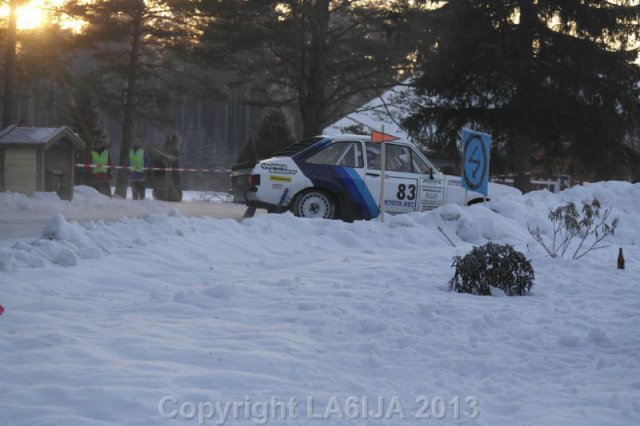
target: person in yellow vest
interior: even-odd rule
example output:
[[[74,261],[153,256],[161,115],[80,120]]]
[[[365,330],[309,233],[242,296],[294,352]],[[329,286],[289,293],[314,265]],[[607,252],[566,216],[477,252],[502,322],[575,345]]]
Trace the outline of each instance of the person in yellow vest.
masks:
[[[90,180],[93,187],[99,192],[107,196],[111,197],[111,186],[110,182],[112,177],[112,164],[110,155],[107,147],[103,144],[98,144],[95,148],[91,150],[87,168],[87,174],[92,177]]]
[[[145,169],[149,167],[149,160],[148,155],[138,142],[134,143],[129,151],[129,180],[131,185],[133,198],[135,200],[145,200]]]

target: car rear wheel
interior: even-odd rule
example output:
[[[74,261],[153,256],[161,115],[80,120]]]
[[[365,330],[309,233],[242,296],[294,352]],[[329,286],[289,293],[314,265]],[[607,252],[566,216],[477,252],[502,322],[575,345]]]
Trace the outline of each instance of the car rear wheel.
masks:
[[[293,204],[293,212],[297,217],[314,218],[335,219],[337,216],[337,205],[333,197],[328,193],[324,191],[315,189],[311,189],[303,192],[297,196]]]

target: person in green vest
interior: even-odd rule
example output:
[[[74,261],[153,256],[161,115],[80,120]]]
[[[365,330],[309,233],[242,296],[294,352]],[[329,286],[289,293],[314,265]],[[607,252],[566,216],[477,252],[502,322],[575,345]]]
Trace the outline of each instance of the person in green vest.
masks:
[[[90,152],[87,167],[87,173],[90,177],[90,181],[93,187],[100,193],[110,197],[112,196],[111,191],[112,163],[110,154],[105,144],[99,143]]]
[[[135,142],[129,151],[129,180],[131,185],[133,198],[135,200],[145,200],[145,169],[149,167],[149,158],[143,147],[142,148],[138,142]]]

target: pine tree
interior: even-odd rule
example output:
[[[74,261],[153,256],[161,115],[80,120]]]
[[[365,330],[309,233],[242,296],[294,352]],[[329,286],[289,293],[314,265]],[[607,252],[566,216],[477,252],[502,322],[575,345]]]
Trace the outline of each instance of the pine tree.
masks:
[[[23,120],[30,126],[58,126],[69,122],[69,100],[71,91],[67,84],[70,69],[71,57],[69,50],[70,31],[62,29],[55,23],[51,23],[32,29],[22,29],[17,34],[17,43],[19,47],[16,58],[15,67],[15,82],[11,84],[13,91],[4,101],[14,105],[13,119],[7,119],[8,124]],[[13,97],[13,101],[8,100]]]
[[[17,16],[16,9],[21,2],[18,0],[9,0],[9,10],[8,25],[6,37],[5,54],[4,92],[3,103],[3,118],[2,127],[5,128],[12,124],[17,124],[17,106],[16,97],[17,75]]]
[[[173,67],[167,60],[172,49],[191,42],[192,27],[189,23],[192,3],[182,0],[95,0],[91,2],[73,0],[64,5],[63,12],[87,23],[77,38],[77,47],[91,48],[98,68],[89,76],[93,92],[105,110],[122,123],[122,136],[120,144],[119,165],[126,166],[128,162],[128,151],[133,141],[136,122],[141,119],[157,117],[168,110],[170,95],[169,86],[176,80],[168,76]],[[122,197],[126,195],[127,171],[120,170],[117,175],[116,194]]]
[[[640,69],[637,64],[638,49],[633,40],[640,34],[638,23],[640,8],[636,2],[599,0],[581,1],[543,0],[450,0],[436,3],[437,8],[414,12],[411,16],[418,32],[420,74],[414,83],[423,104],[406,122],[414,131],[435,132],[434,144],[452,144],[463,126],[489,131],[498,142],[506,142],[513,161],[512,166],[516,173],[516,186],[524,190],[528,189],[533,149],[542,148],[548,153],[558,152],[566,145],[572,158],[600,178],[609,176],[626,157],[624,139],[640,118]]]
[[[346,113],[352,111],[363,102],[358,96],[375,96],[395,82],[400,66],[408,51],[405,45],[395,42],[392,32],[395,22],[389,9],[370,2],[355,2],[348,0],[221,0],[203,2],[202,10],[211,17],[203,34],[203,47],[211,62],[218,66],[222,60],[235,67],[240,80],[246,81],[249,75],[255,83],[252,87],[253,102],[268,106],[294,106],[299,112],[303,127],[303,136],[319,135],[325,127]]]
[[[266,113],[260,121],[255,137],[250,137],[240,154],[237,161],[239,164],[250,163],[254,163],[260,160],[272,157],[278,151],[285,147],[294,143],[290,128],[284,115],[281,110],[271,110]]]

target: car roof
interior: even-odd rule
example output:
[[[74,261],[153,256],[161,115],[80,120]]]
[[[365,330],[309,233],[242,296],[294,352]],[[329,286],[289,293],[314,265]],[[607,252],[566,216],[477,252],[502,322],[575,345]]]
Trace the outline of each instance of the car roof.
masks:
[[[323,138],[335,140],[337,139],[351,141],[358,141],[367,140],[371,138],[367,135],[345,134],[324,134],[317,136],[319,138]]]
[[[325,138],[333,140],[350,141],[359,141],[370,142],[372,136],[368,135],[341,134],[329,134],[325,135],[320,135],[316,138]],[[403,144],[413,146],[412,143],[401,139],[397,139],[390,142]]]
[[[324,134],[317,136],[306,138],[299,142],[288,146],[273,154],[272,158],[281,157],[293,156],[308,152],[309,149],[315,148],[317,143],[322,142],[326,143],[336,141],[351,141],[370,142],[370,135],[340,134]],[[392,142],[410,146],[414,146],[412,143],[401,140],[395,140]]]

